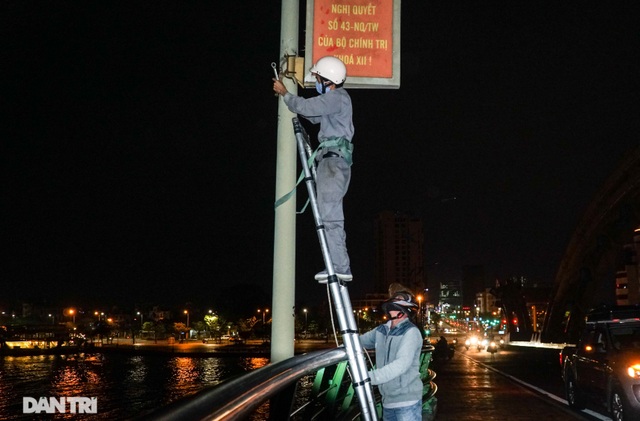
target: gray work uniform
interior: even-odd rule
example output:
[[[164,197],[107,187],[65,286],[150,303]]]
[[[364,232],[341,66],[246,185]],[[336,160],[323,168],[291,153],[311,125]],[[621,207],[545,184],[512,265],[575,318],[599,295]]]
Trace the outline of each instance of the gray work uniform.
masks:
[[[344,227],[343,198],[347,192],[351,176],[350,165],[342,157],[342,151],[338,148],[323,148],[318,154],[319,161],[316,172],[316,181],[317,199],[320,216],[324,224],[330,254],[336,273],[350,273],[350,262],[346,246],[346,235]],[[291,111],[300,115],[314,124],[320,124],[318,136],[319,142],[334,138],[344,138],[349,141],[353,140],[354,130],[352,119],[352,105],[350,96],[344,88],[338,88],[321,95],[307,99],[287,93],[283,98],[285,103]]]

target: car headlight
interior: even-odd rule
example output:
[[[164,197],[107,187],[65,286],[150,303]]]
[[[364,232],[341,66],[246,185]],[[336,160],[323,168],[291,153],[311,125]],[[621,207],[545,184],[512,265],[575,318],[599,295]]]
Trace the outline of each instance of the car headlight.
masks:
[[[627,369],[627,374],[632,378],[636,379],[640,379],[640,364],[636,364],[632,366],[629,366]]]

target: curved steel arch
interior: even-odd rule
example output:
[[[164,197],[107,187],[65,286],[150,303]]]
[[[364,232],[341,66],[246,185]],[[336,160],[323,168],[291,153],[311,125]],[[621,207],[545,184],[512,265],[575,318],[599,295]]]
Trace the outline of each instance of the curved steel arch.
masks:
[[[631,152],[608,179],[589,206],[573,234],[556,275],[553,294],[548,307],[540,338],[544,342],[575,342],[583,326],[585,313],[591,308],[599,304],[615,304],[615,287],[616,271],[623,263],[623,245],[632,243],[634,230],[640,226],[640,147]]]

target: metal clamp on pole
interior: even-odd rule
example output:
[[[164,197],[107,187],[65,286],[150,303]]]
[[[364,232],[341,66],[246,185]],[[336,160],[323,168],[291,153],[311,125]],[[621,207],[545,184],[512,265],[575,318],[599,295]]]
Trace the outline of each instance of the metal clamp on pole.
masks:
[[[304,57],[299,57],[295,55],[289,55],[285,55],[286,65],[287,66],[284,75],[289,78],[293,79],[301,88],[304,88]]]
[[[320,216],[315,191],[315,167],[313,160],[309,160],[307,134],[297,118],[295,116],[292,120],[297,142],[300,160],[303,168],[305,181],[314,218],[317,232],[326,269],[328,273],[328,286],[330,290],[349,363],[350,373],[353,385],[361,406],[361,420],[370,421],[377,421],[375,401],[363,351],[347,288],[344,281],[338,279],[331,260],[323,222]]]

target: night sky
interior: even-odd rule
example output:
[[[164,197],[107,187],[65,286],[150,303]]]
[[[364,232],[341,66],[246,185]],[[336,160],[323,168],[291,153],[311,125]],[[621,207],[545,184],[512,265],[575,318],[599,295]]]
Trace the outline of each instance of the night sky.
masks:
[[[270,62],[279,60],[280,2],[201,2],[35,2],[11,1],[0,4],[2,127],[2,230],[5,246],[0,304],[40,298],[72,305],[81,302],[113,302],[208,303],[221,293],[251,285],[270,296],[272,277],[277,101],[272,91]],[[374,252],[373,219],[381,209],[401,210],[424,216],[429,283],[459,277],[462,264],[483,264],[489,277],[524,275],[537,282],[551,282],[574,228],[595,193],[628,151],[639,145],[638,21],[626,8],[606,2],[573,2],[557,5],[403,1],[401,89],[395,90],[351,90],[356,131],[352,184],[345,203],[347,234],[354,276],[352,297],[371,291]],[[307,304],[327,294],[312,278],[323,265],[310,210],[298,219],[298,303]],[[303,185],[298,189],[299,208],[307,198]]]

